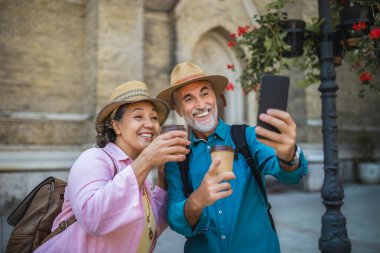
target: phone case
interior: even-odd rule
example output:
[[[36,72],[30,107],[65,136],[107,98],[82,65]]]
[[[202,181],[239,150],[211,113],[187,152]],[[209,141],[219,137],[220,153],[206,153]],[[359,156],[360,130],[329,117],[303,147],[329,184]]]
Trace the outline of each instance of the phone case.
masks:
[[[266,112],[269,108],[279,109],[285,111],[287,110],[287,106],[289,86],[290,81],[289,77],[285,76],[271,75],[264,75],[261,80],[261,84],[259,102],[259,108],[257,118],[257,125],[269,130],[279,133],[278,129],[268,124],[263,122],[259,119],[259,115]],[[259,138],[263,138],[262,136],[258,136]]]

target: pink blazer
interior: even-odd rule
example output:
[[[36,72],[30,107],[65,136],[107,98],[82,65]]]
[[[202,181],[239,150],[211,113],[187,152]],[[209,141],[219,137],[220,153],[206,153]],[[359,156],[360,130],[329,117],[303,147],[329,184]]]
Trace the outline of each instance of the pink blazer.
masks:
[[[131,166],[132,160],[119,148],[114,143],[109,143],[103,148],[112,158],[117,166],[118,173],[113,177],[114,171],[114,165],[109,156],[97,148],[92,148],[83,152],[75,162],[70,171],[62,211],[55,219],[52,230],[56,228],[60,222],[67,219],[75,214],[77,221],[60,234],[40,246],[35,252],[95,252],[104,253],[125,252],[132,253],[136,252],[142,235],[145,220],[142,199],[142,194],[139,190],[137,180]],[[166,191],[156,186],[153,191],[149,181],[145,180],[144,184],[149,195],[157,226],[157,238],[167,226],[166,212],[167,196]],[[152,250],[154,249],[155,241]]]

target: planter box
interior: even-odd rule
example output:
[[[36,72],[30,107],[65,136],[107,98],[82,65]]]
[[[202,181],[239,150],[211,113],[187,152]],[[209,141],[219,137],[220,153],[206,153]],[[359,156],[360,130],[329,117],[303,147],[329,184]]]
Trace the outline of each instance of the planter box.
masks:
[[[371,14],[371,7],[367,6],[346,6],[341,10],[340,15],[340,19],[341,23],[339,29],[341,31],[341,35],[345,45],[346,50],[353,50],[357,48],[357,45],[360,41],[362,36],[369,33],[370,27],[373,22]],[[366,24],[366,28],[357,32],[353,30],[352,26],[360,22],[364,23]]]
[[[283,56],[288,58],[300,56],[303,54],[304,33],[306,24],[303,20],[299,20],[293,19],[292,20],[288,20],[284,21],[282,25],[283,25],[284,29],[287,33],[287,34],[284,40],[290,47],[291,45],[291,50],[287,52],[284,53]]]

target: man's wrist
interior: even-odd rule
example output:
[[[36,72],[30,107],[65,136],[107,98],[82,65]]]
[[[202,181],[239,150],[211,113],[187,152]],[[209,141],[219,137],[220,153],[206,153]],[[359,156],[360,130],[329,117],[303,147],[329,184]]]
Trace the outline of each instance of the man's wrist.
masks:
[[[295,167],[293,166],[298,165],[299,161],[300,154],[300,150],[299,146],[295,145],[295,151],[293,157],[291,161],[287,161],[282,159],[278,157],[277,158],[281,163],[289,167]]]
[[[193,192],[186,201],[184,208],[184,213],[185,217],[188,222],[189,225],[194,229],[199,221],[203,208],[201,208],[197,200],[196,200],[193,195],[195,193]]]
[[[199,211],[203,209],[202,205],[201,204],[197,199],[197,195],[196,197],[197,192],[195,191],[188,197],[186,205],[188,205],[188,208],[192,211]]]

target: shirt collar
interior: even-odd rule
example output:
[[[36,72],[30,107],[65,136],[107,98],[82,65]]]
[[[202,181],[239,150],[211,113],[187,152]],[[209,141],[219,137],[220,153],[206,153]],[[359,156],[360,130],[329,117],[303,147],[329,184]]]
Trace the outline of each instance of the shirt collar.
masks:
[[[114,158],[119,161],[126,160],[128,159],[132,161],[132,159],[121,149],[115,144],[111,142],[109,142],[104,148],[104,150]]]
[[[208,138],[212,137],[214,135],[224,140],[226,139],[226,135],[228,132],[228,127],[224,121],[220,118],[218,118],[218,124],[215,130]],[[191,141],[190,148],[192,148],[193,144],[203,140],[204,139],[197,139],[193,131],[191,133],[190,139]]]

